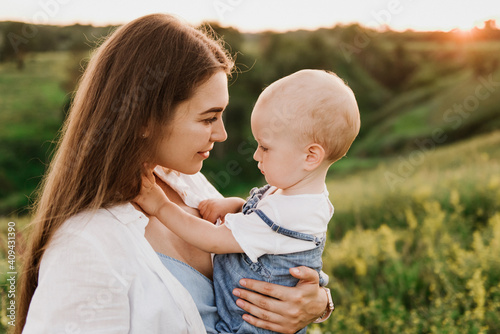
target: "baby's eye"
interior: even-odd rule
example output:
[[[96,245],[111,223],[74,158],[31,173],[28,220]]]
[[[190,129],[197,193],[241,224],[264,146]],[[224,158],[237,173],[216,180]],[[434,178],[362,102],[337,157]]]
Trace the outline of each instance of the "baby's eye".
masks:
[[[263,152],[269,151],[267,150],[269,149],[265,147],[261,145],[260,147]]]
[[[213,118],[209,118],[202,121],[207,124],[211,124],[217,121],[218,118],[216,117],[211,117]]]

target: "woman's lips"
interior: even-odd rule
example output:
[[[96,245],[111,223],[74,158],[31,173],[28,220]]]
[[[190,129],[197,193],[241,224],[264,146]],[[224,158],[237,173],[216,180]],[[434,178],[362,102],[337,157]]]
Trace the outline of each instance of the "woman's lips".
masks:
[[[206,150],[197,152],[198,154],[202,156],[203,159],[207,159],[209,157],[210,153],[210,152],[213,148],[213,145],[212,145]]]
[[[205,159],[209,157],[210,153],[210,151],[202,151],[197,153],[200,155]]]

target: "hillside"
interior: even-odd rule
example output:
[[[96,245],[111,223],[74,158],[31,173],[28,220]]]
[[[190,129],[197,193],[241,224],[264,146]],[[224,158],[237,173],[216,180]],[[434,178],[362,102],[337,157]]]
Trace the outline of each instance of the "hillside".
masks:
[[[420,164],[412,164],[412,152],[383,162],[375,169],[358,172],[346,177],[334,177],[327,185],[336,212],[329,226],[329,241],[325,247],[324,262],[325,270],[331,277],[331,288],[336,292],[335,298],[338,308],[332,319],[324,327],[333,332],[353,333],[496,333],[500,331],[499,313],[500,309],[500,263],[497,258],[500,251],[500,131],[424,152]]]
[[[500,248],[500,130],[485,135],[425,152],[422,162],[404,170],[400,167],[411,165],[412,153],[381,161],[377,168],[357,172],[345,177],[333,174],[327,185],[335,210],[329,229],[323,260],[325,272],[329,274],[336,307],[335,313],[326,323],[311,326],[310,333],[324,332],[355,333],[480,333],[497,333],[500,329],[498,314],[500,310],[500,264],[498,257]],[[7,219],[0,219],[0,245],[6,244]],[[7,282],[0,277],[0,301],[7,301]],[[14,218],[19,236],[26,235],[22,232],[28,218]],[[6,268],[7,249],[0,247],[0,268]],[[4,313],[0,313],[0,334],[8,321]],[[386,177],[392,174],[401,177],[395,184]],[[22,248],[22,242],[18,238],[18,246]]]
[[[336,210],[329,227],[323,259],[337,307],[335,313],[326,323],[311,326],[310,331],[348,333],[500,333],[500,261],[500,93],[500,32],[490,24],[467,34],[452,32],[378,32],[355,25],[284,33],[243,34],[231,28],[213,27],[225,40],[238,68],[230,80],[230,103],[224,116],[229,139],[217,144],[212,156],[205,163],[203,172],[223,194],[245,196],[250,188],[264,182],[252,158],[254,143],[248,122],[253,104],[264,87],[281,77],[303,68],[321,68],[337,72],[355,92],[361,112],[362,129],[349,154],[332,166],[326,185]],[[76,83],[90,55],[90,48],[108,28],[43,26],[21,52],[11,53],[5,35],[22,28],[22,24],[0,23],[0,218],[0,250],[0,270],[7,268],[7,227],[9,220],[16,223],[18,252],[23,250],[24,227],[30,219],[27,208],[49,162]],[[7,301],[7,278],[0,278],[0,305]],[[6,313],[0,310],[0,334],[7,328]],[[87,43],[89,36],[97,37]]]
[[[479,76],[474,73],[472,69],[467,67],[446,75],[423,86],[401,92],[373,114],[365,118],[363,124],[368,124],[368,129],[361,141],[354,146],[354,154],[369,156],[385,155],[388,153],[419,148],[419,143],[431,138],[434,145],[442,145],[465,139],[500,128],[500,70]],[[495,52],[500,53],[500,49]]]
[[[238,71],[234,73],[230,83],[230,103],[225,114],[225,121],[229,137],[226,142],[216,145],[212,158],[206,161],[203,171],[224,195],[239,195],[263,180],[250,155],[242,152],[250,152],[255,144],[251,136],[249,121],[253,105],[262,89],[278,78],[303,68],[321,68],[335,71],[351,86],[357,97],[362,119],[361,133],[348,154],[350,158],[336,165],[336,173],[346,175],[356,170],[376,167],[380,161],[416,150],[427,149],[469,139],[500,128],[500,95],[497,90],[500,80],[500,38],[497,30],[478,30],[466,37],[455,33],[378,32],[355,25],[308,31],[280,33],[243,34],[234,29],[213,26],[227,43],[228,50],[234,55]],[[0,57],[0,116],[0,214],[8,214],[25,207],[29,203],[28,198],[41,179],[53,148],[52,142],[56,137],[73,90],[90,54],[90,48],[113,27],[72,26],[68,27],[40,26],[38,36],[26,44],[26,50],[11,57]],[[0,35],[4,36],[0,46],[0,55],[7,55],[9,46],[6,36],[10,33],[22,31],[22,23],[0,23]],[[224,178],[220,176],[230,161],[236,161],[241,171]],[[22,57],[24,67],[20,68],[14,57]]]

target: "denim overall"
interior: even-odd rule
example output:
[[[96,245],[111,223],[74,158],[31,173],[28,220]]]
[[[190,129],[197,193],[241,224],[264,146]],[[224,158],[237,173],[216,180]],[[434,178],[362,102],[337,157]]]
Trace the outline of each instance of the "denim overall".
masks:
[[[290,275],[289,269],[298,266],[305,266],[315,269],[320,275],[320,282],[323,278],[321,274],[322,262],[321,258],[325,243],[325,238],[318,238],[312,235],[298,232],[283,228],[276,224],[256,206],[270,186],[266,185],[260,189],[256,188],[252,189],[250,197],[243,207],[243,214],[256,214],[275,232],[293,238],[312,242],[317,246],[310,250],[286,254],[265,254],[258,258],[257,262],[253,263],[245,253],[238,253],[215,255],[214,260],[214,284],[217,310],[221,319],[215,326],[218,333],[276,333],[271,331],[255,327],[244,321],[241,316],[246,313],[235,304],[236,298],[232,293],[234,288],[244,288],[238,283],[241,278],[249,278],[292,287],[298,283],[298,279]],[[306,334],[306,327],[296,333]],[[324,286],[324,281],[319,283]]]

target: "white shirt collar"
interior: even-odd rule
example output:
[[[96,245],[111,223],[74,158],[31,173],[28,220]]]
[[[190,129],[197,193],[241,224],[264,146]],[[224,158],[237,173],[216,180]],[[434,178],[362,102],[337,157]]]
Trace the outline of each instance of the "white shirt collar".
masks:
[[[149,219],[145,214],[137,210],[130,202],[126,202],[128,203],[118,205],[105,209],[109,212],[114,216],[117,220],[126,225],[131,223],[136,225],[142,230],[144,230],[149,221]]]

